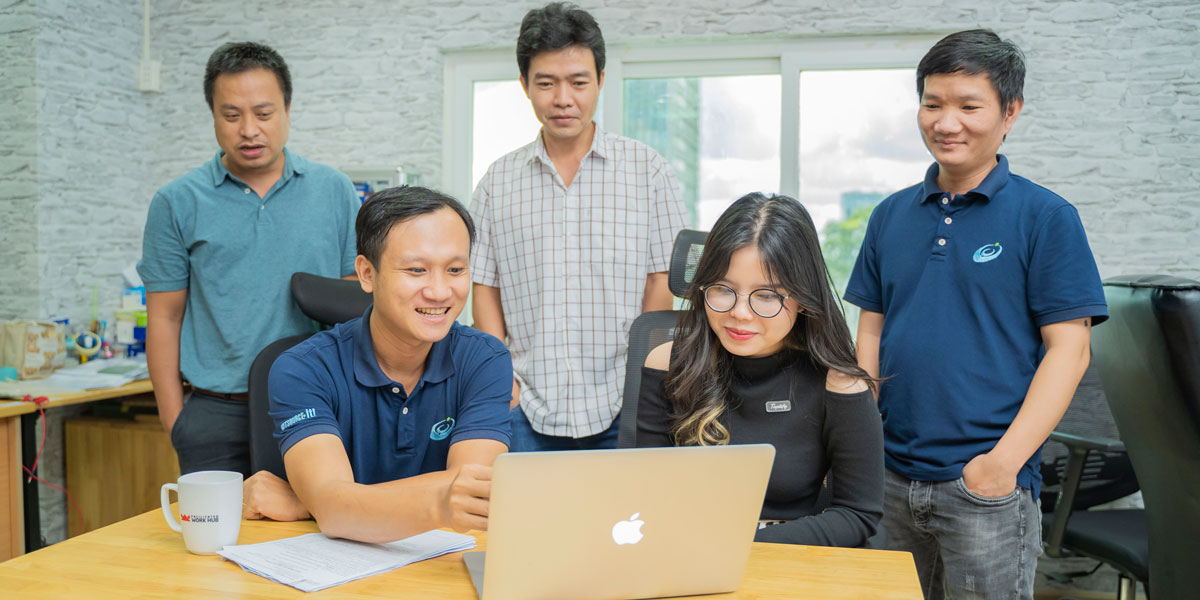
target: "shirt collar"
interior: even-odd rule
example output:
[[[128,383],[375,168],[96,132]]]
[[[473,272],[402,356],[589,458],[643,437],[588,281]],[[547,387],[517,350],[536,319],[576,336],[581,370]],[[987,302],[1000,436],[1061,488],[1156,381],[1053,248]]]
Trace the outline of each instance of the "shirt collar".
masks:
[[[613,143],[594,120],[595,128],[592,142],[588,153],[584,155],[585,160],[588,155],[593,154],[602,159],[606,160],[613,155]],[[544,164],[551,165],[553,164],[545,147],[544,140],[540,129],[534,142],[533,152],[530,153],[526,160],[531,161],[535,159],[541,160]]]
[[[1008,182],[1010,173],[1007,158],[1001,154],[997,154],[997,163],[980,184],[968,192],[968,201],[977,198],[988,200],[992,199]],[[939,196],[945,192],[937,186],[937,177],[939,173],[939,165],[935,162],[928,168],[924,180],[921,201],[923,203]]]
[[[283,149],[285,162],[280,181],[286,181],[294,175],[302,175],[308,170],[307,161],[298,156],[290,154],[286,148]],[[224,150],[218,150],[210,164],[210,173],[214,187],[221,185],[227,178],[232,181],[240,181],[227,169],[222,160]]]
[[[373,305],[369,305],[351,333],[353,340],[353,369],[357,382],[366,387],[381,387],[394,385],[393,381],[380,368],[373,346],[369,324],[371,314],[373,310]],[[446,337],[434,343],[431,348],[420,381],[435,383],[444,381],[454,374],[455,370],[450,353],[450,332]],[[458,326],[456,322],[451,328],[451,332]],[[415,390],[405,390],[410,394]]]

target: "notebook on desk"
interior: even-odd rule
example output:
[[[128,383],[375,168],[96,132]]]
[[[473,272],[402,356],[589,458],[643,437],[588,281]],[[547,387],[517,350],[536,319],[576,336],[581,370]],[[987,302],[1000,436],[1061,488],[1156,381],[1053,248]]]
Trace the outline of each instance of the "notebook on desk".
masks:
[[[771,445],[731,446],[522,453],[501,454],[494,463],[487,551],[463,554],[478,595],[485,600],[553,598],[626,599],[729,592],[741,585],[775,453]]]

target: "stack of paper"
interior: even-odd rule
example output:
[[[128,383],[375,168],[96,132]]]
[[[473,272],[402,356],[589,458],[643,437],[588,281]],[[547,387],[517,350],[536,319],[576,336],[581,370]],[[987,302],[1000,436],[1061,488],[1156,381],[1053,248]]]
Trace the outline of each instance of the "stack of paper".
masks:
[[[120,358],[93,360],[81,365],[58,369],[48,377],[40,381],[43,385],[81,391],[122,385],[138,379],[144,379],[148,377],[147,365],[143,356],[132,358]]]
[[[316,591],[445,554],[474,548],[476,544],[472,536],[438,530],[434,530],[401,540],[382,544],[372,544],[339,539],[331,539],[320,533],[316,533],[256,544],[228,546],[219,552],[221,556],[236,563],[247,571],[307,592]]]

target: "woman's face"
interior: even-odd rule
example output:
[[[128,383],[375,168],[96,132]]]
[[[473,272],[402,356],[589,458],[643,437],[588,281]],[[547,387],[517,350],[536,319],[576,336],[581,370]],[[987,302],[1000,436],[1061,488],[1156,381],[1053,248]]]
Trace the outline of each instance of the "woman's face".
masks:
[[[726,350],[732,354],[745,357],[764,357],[778,352],[784,347],[784,340],[791,330],[799,313],[799,306],[793,298],[783,299],[781,311],[773,317],[763,317],[750,308],[751,294],[755,294],[753,300],[759,313],[771,315],[773,295],[788,296],[789,292],[771,285],[767,270],[756,246],[751,245],[733,252],[725,277],[706,288],[705,310],[708,322]],[[712,304],[724,309],[720,302],[723,297],[728,302],[729,294],[722,289],[710,290],[716,285],[725,285],[737,294],[732,309],[722,312],[714,311]]]

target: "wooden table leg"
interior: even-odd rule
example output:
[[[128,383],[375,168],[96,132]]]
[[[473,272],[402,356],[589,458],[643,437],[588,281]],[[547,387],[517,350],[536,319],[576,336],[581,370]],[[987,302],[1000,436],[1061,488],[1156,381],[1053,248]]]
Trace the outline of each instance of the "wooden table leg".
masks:
[[[23,500],[21,489],[21,433],[19,425],[19,417],[0,418],[0,451],[3,455],[0,465],[0,531],[4,532],[0,540],[0,562],[22,554],[24,549],[24,520]]]

